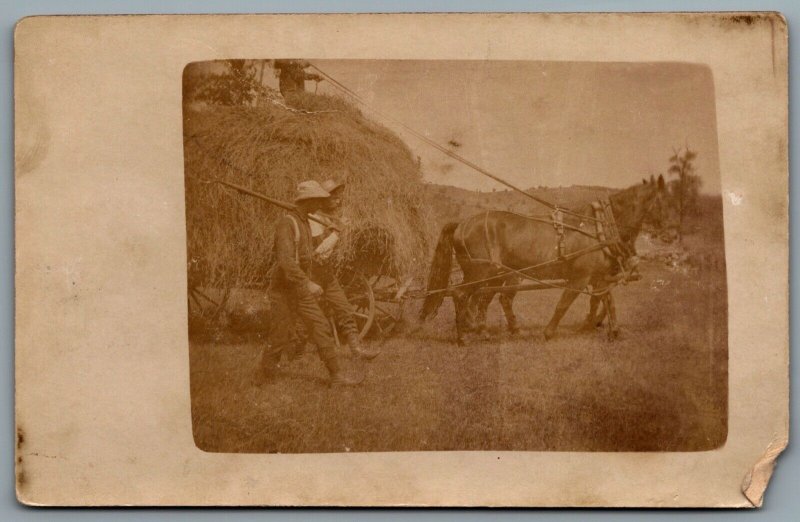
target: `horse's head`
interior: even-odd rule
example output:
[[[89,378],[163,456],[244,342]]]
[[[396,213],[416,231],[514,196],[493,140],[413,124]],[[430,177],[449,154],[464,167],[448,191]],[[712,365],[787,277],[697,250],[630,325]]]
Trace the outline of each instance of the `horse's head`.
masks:
[[[667,192],[666,184],[662,174],[657,177],[651,176],[649,180],[643,179],[641,183],[621,191],[610,196],[617,220],[621,227],[620,234],[626,237],[637,235],[643,222],[647,220],[657,225],[663,222],[666,208],[666,196]]]

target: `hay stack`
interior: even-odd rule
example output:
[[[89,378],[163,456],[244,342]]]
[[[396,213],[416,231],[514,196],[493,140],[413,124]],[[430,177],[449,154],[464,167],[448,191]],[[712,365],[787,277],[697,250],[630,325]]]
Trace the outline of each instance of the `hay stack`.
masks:
[[[312,111],[336,111],[307,114],[291,111],[272,103],[257,107],[211,106],[201,110],[184,109],[186,204],[190,285],[222,288],[263,286],[270,266],[274,224],[283,211],[259,200],[201,180],[215,178],[226,180],[285,201],[291,201],[298,182],[305,180],[345,179],[347,184],[343,202],[343,215],[349,222],[336,262],[341,266],[354,263],[360,268],[384,266],[384,270],[395,275],[416,273],[427,262],[429,213],[424,205],[419,168],[406,145],[389,130],[368,120],[358,111],[338,98],[308,95],[294,103]]]

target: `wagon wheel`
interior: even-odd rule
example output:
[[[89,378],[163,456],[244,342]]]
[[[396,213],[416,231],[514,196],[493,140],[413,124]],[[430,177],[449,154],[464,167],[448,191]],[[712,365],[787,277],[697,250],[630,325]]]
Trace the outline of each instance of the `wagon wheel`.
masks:
[[[188,311],[188,319],[190,335],[209,333],[216,330],[221,326],[220,317],[225,309],[230,294],[230,290],[225,290],[221,299],[216,300],[208,296],[207,293],[196,286],[190,286],[187,291]]]
[[[343,279],[343,288],[354,310],[353,314],[358,330],[360,339],[364,338],[373,326],[376,312],[376,304],[374,292],[367,279],[360,273],[354,273]],[[338,336],[338,332],[333,324],[339,342]]]
[[[198,316],[202,315],[203,311],[203,306],[201,300],[194,287],[189,287],[187,292],[188,306],[188,312],[189,316]]]
[[[210,297],[196,285],[188,289],[188,304],[190,314],[201,316],[213,322],[217,319],[224,309],[230,296],[230,289],[224,289],[222,298],[218,301]]]
[[[375,318],[373,324],[373,328],[376,334],[385,337],[391,334],[402,321],[404,309],[404,301],[403,296],[408,290],[411,283],[410,278],[401,284],[391,276],[383,275],[378,275],[370,278],[369,282],[375,297]]]

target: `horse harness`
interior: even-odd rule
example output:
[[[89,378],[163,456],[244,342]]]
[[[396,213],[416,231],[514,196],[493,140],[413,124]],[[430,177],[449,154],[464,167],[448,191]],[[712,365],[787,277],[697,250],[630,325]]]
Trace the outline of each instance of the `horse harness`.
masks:
[[[564,210],[556,206],[549,218],[513,213],[527,219],[552,225],[556,234],[557,245],[556,249],[557,255],[556,259],[519,270],[503,265],[500,260],[500,253],[493,250],[489,222],[490,209],[484,213],[483,226],[485,243],[489,249],[489,259],[477,259],[471,255],[465,241],[463,228],[458,226],[454,238],[471,262],[488,263],[531,280],[542,282],[526,273],[527,271],[571,260],[598,250],[602,251],[615,267],[613,274],[605,279],[610,283],[615,284],[620,282],[624,283],[631,278],[638,262],[636,256],[621,238],[610,200],[606,197],[591,203],[595,228],[594,235],[580,227],[564,222]],[[572,252],[566,252],[565,240],[567,230],[585,235],[597,241],[596,245]],[[552,287],[560,288],[559,284]]]

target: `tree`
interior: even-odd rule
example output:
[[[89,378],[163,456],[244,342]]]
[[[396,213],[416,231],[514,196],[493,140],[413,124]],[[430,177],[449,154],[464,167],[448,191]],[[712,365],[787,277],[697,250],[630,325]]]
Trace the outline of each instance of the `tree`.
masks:
[[[700,178],[697,174],[693,163],[697,156],[697,152],[690,149],[687,144],[684,150],[677,149],[673,149],[674,154],[669,158],[670,166],[667,173],[677,176],[673,191],[673,197],[677,204],[678,220],[678,240],[681,241],[683,233],[683,223],[687,210],[693,209],[696,205],[700,184]]]
[[[257,65],[251,61],[243,60],[224,60],[225,71],[219,73],[205,74],[187,77],[184,81],[184,100],[197,101],[217,105],[247,105],[253,103],[259,95],[264,94],[267,89],[257,78]]]

